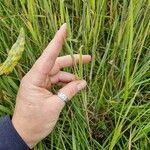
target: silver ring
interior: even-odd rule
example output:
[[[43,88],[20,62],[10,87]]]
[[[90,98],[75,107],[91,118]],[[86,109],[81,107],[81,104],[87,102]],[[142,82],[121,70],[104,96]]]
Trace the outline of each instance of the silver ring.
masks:
[[[68,101],[69,101],[68,97],[63,93],[59,91],[57,94],[57,95],[60,99],[66,103]]]

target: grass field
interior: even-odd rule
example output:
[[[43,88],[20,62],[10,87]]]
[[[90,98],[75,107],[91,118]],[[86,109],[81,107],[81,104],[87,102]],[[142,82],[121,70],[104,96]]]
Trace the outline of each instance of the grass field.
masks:
[[[60,25],[66,22],[68,26],[68,38],[61,52],[61,55],[80,53],[81,54],[89,54],[93,57],[91,63],[83,67],[82,61],[78,67],[65,69],[80,76],[78,77],[86,79],[88,83],[88,87],[77,96],[66,106],[61,115],[55,130],[45,139],[35,147],[35,150],[44,150],[48,149],[53,150],[150,150],[150,0],[57,0],[4,0],[0,2],[0,63],[4,62],[11,47],[15,42],[22,26],[25,32],[25,49],[21,58],[11,74],[0,76],[0,115],[8,114],[12,114],[14,109],[16,96],[20,80],[31,67],[35,61],[40,55],[48,43],[53,37]]]

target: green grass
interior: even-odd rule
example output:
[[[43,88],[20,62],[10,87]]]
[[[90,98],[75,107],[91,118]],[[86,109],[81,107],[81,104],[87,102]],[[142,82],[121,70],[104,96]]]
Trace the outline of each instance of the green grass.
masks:
[[[14,109],[16,96],[20,80],[31,67],[48,43],[52,38],[59,27],[62,23],[67,22],[69,35],[61,53],[63,55],[76,53],[92,55],[92,61],[89,65],[83,66],[81,61],[79,67],[69,68],[65,70],[78,74],[79,78],[83,78],[87,80],[88,84],[87,88],[75,97],[72,100],[65,108],[62,113],[55,129],[50,135],[35,147],[35,150],[43,150],[47,149],[56,150],[123,150],[146,150],[150,149],[150,1],[146,0],[93,0],[61,0],[57,1],[53,0],[4,0],[0,2],[0,62],[3,62],[7,57],[7,52],[16,40],[19,33],[20,28],[23,27],[25,31],[26,37],[25,50],[21,59],[12,73],[7,76],[0,76],[0,115],[7,114],[12,114]]]

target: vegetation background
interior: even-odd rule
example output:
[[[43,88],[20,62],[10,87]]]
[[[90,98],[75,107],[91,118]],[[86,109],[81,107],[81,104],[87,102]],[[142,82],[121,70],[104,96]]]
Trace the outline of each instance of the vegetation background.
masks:
[[[24,28],[26,37],[25,48],[21,59],[10,75],[0,76],[0,115],[8,114],[11,115],[14,109],[16,96],[20,80],[30,68],[46,46],[62,23],[67,22],[68,28],[69,36],[61,53],[61,55],[77,53],[84,54],[92,54],[92,61],[89,65],[83,66],[81,61],[79,66],[72,69],[66,69],[69,71],[78,74],[79,77],[87,80],[88,84],[88,88],[74,98],[65,108],[62,113],[55,130],[45,139],[35,147],[35,150],[44,150],[48,149],[55,150],[134,150],[150,150],[150,0],[56,0],[0,0],[0,63],[6,60],[8,51],[16,40],[21,27]]]

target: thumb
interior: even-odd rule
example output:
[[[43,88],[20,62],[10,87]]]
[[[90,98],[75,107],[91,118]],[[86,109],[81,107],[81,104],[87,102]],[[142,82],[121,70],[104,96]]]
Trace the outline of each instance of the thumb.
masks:
[[[75,80],[77,81],[73,81],[69,83],[59,90],[61,92],[67,96],[69,100],[81,90],[86,87],[87,83],[85,80]],[[58,97],[57,95],[58,99],[61,99]]]

